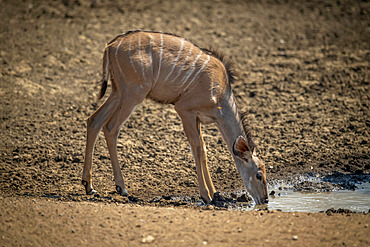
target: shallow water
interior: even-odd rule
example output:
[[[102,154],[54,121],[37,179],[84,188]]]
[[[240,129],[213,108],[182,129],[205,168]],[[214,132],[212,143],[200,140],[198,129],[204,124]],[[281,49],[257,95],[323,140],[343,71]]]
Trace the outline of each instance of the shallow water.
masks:
[[[281,210],[284,212],[316,212],[325,211],[330,208],[340,209],[338,208],[347,209],[357,212],[368,212],[370,208],[370,184],[369,182],[357,185],[358,189],[354,191],[345,190],[341,190],[330,192],[309,193],[295,192],[291,191],[275,190],[275,196],[269,196],[269,200],[268,209],[273,210]]]

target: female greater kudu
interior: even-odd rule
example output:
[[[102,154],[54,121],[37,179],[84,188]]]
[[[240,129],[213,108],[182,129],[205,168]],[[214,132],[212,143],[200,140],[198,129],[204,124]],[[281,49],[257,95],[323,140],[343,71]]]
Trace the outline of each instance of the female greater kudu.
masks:
[[[230,86],[233,78],[229,63],[224,64],[220,55],[205,49],[200,48],[185,39],[172,34],[158,32],[138,31],[130,31],[113,39],[105,48],[103,59],[103,74],[102,85],[99,98],[103,97],[105,93],[109,76],[112,82],[112,90],[111,94],[101,107],[88,118],[87,125],[87,141],[82,181],[87,194],[95,193],[92,184],[92,158],[95,141],[102,128],[104,133],[111,158],[117,191],[122,195],[128,195],[118,162],[116,146],[119,132],[122,126],[136,107],[146,98],[162,103],[173,104],[182,121],[185,133],[189,141],[196,165],[196,169],[201,197],[207,203],[211,202],[216,191],[212,182],[206,162],[206,151],[201,132],[201,124],[215,123],[218,127],[232,154],[238,170],[247,189],[257,204],[263,204],[268,202],[266,177],[264,164],[257,158],[254,151],[255,145],[249,133],[245,129]]]

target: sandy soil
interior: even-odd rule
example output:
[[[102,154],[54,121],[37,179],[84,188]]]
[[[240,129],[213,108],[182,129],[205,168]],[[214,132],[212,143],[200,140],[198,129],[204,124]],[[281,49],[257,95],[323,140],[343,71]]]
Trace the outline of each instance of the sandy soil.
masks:
[[[216,210],[179,208],[167,207],[142,207],[138,205],[82,202],[77,203],[49,201],[45,200],[25,198],[11,198],[7,197],[0,200],[1,220],[0,231],[2,239],[0,245],[5,246],[13,245],[24,246],[135,246],[146,244],[153,246],[295,246],[369,246],[369,222],[370,215],[356,214],[292,213],[271,211],[249,212]]]
[[[96,146],[93,170],[95,188],[99,191],[99,197],[86,196],[80,183],[85,141],[86,118],[103,103],[95,101],[99,88],[102,52],[105,44],[118,34],[134,29],[155,30],[175,33],[203,47],[217,48],[234,61],[238,77],[233,89],[241,109],[249,111],[260,156],[266,164],[269,183],[282,179],[288,180],[298,175],[315,174],[326,176],[333,174],[369,174],[370,165],[369,148],[369,56],[369,3],[346,1],[261,1],[163,1],[87,1],[83,0],[45,1],[0,1],[0,66],[1,140],[0,145],[1,245],[59,245],[76,245],[80,242],[139,245],[148,234],[154,237],[152,244],[161,246],[176,243],[224,245],[238,243],[264,245],[266,240],[276,245],[333,245],[368,246],[369,214],[336,214],[330,217],[325,214],[306,214],[254,212],[235,212],[202,209],[210,207],[192,207],[183,199],[176,201],[163,199],[177,196],[199,201],[195,168],[189,147],[179,119],[172,107],[147,101],[136,110],[121,131],[118,148],[124,176],[131,198],[122,198],[116,194],[108,152],[101,134]],[[217,191],[234,192],[244,188],[224,143],[214,125],[204,127],[210,169]]]

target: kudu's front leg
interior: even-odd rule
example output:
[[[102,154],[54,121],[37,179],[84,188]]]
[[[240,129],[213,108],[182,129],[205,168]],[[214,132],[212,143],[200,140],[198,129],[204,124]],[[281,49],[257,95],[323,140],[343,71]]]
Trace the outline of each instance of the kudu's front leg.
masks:
[[[194,158],[196,165],[196,171],[197,173],[200,192],[200,195],[204,202],[209,203],[212,201],[215,191],[215,189],[211,179],[207,165],[206,150],[203,138],[202,138],[200,122],[194,113],[190,112],[182,111],[176,109],[182,120],[184,130],[189,141]]]

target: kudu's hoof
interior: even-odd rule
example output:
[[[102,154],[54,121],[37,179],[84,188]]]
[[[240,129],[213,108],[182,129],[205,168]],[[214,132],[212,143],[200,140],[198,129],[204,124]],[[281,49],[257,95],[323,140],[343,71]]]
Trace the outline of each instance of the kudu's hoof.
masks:
[[[93,189],[92,188],[89,192],[85,192],[88,194],[86,195],[92,195],[97,194],[97,191]]]
[[[210,197],[204,198],[206,197],[201,196],[202,201],[206,204],[211,204],[213,200],[214,199],[208,198]]]
[[[86,192],[87,195],[92,195],[97,193],[97,191],[93,189],[90,189],[88,186],[88,182],[84,180],[81,181],[82,185],[84,185]]]
[[[127,194],[128,194],[126,189],[122,190],[122,188],[120,186],[116,185],[116,191],[122,196],[127,196]]]

